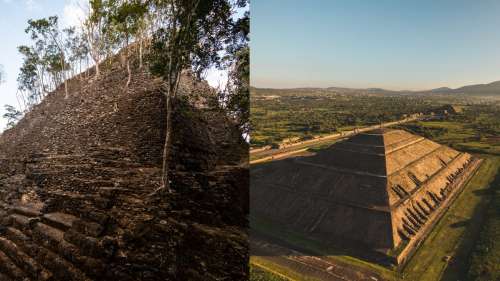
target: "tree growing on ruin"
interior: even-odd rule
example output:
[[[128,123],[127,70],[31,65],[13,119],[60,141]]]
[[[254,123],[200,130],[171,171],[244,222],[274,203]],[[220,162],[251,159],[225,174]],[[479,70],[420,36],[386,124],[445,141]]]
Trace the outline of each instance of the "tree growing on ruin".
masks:
[[[106,20],[107,16],[106,7],[106,3],[101,0],[89,0],[89,14],[83,25],[84,29],[84,33],[87,39],[88,44],[89,48],[89,52],[91,57],[94,62],[96,76],[100,76],[100,67],[99,65],[105,56],[108,49],[107,42],[109,41],[106,37],[108,33],[106,31]]]
[[[58,16],[51,16],[51,17],[35,20],[30,19],[28,22],[28,26],[25,31],[25,32],[31,36],[31,39],[36,41],[36,45],[40,45],[40,49],[44,49],[47,54],[48,55],[44,58],[49,60],[48,64],[52,74],[64,83],[66,98],[68,95],[68,87],[66,74],[68,66],[63,38],[58,26]]]
[[[65,42],[64,46],[68,53],[68,61],[71,66],[71,76],[73,76],[77,73],[82,73],[82,65],[88,65],[87,59],[89,54],[89,49],[87,41],[83,33],[78,33],[75,27],[71,27],[63,30],[65,37]]]
[[[5,112],[3,118],[7,119],[7,128],[12,128],[22,117],[22,112],[18,110],[14,107],[10,105],[6,105],[4,106]]]
[[[113,29],[116,35],[117,42],[124,50],[125,61],[128,77],[126,85],[127,89],[131,81],[130,54],[129,45],[131,41],[138,33],[143,23],[143,19],[147,11],[147,6],[146,2],[139,0],[133,0],[123,1],[113,0],[108,2],[109,8],[108,18],[109,28]],[[141,51],[141,64],[142,66],[142,49]]]
[[[25,103],[30,106],[41,100],[46,91],[46,87],[44,82],[45,72],[48,67],[47,63],[48,59],[42,59],[35,49],[33,47],[23,46],[19,46],[18,50],[23,56],[23,63],[20,69],[20,72],[17,79],[18,84],[18,88],[22,93],[26,94],[22,96],[27,99]]]
[[[180,78],[183,70],[190,69],[199,76],[212,65],[220,63],[219,51],[223,50],[225,41],[229,37],[232,4],[227,0],[152,0],[150,4],[153,10],[159,16],[160,26],[155,32],[152,43],[151,68],[152,73],[162,76],[166,84],[165,98],[166,102],[166,132],[163,153],[163,169],[162,186],[156,192],[171,192],[168,171],[168,161],[171,153],[172,135],[172,111],[177,95]]]

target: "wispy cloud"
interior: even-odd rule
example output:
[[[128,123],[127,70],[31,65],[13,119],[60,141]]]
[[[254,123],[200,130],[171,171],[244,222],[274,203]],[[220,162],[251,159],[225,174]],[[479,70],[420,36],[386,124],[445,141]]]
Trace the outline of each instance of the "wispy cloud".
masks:
[[[37,0],[25,0],[26,9],[29,11],[41,10],[43,8]]]
[[[62,24],[67,27],[72,26],[81,26],[83,22],[86,17],[86,12],[88,9],[88,1],[84,0],[68,0],[65,5],[63,9]]]

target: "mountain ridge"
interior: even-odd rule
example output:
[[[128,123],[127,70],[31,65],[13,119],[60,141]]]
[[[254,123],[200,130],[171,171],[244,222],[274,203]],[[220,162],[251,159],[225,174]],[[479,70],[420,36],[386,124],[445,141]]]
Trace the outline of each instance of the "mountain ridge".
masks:
[[[500,80],[484,84],[477,84],[467,85],[456,88],[451,88],[446,86],[425,90],[392,90],[381,88],[360,88],[338,87],[333,86],[329,87],[306,87],[284,88],[257,87],[253,86],[251,88],[252,91],[259,90],[269,90],[273,91],[288,90],[304,90],[315,91],[319,90],[326,91],[332,91],[342,93],[356,93],[360,92],[370,94],[446,94],[458,94],[484,96],[491,96],[500,95]]]

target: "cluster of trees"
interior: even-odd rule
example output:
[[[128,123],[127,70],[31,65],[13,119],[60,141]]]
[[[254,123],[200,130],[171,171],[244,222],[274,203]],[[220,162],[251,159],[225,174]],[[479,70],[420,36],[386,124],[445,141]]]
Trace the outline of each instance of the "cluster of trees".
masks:
[[[100,75],[103,61],[119,52],[122,65],[127,68],[128,78],[125,87],[129,86],[132,74],[131,57],[137,58],[139,69],[146,65],[152,73],[163,78],[165,87],[167,130],[164,153],[164,177],[161,191],[169,190],[167,167],[171,142],[172,109],[176,100],[179,83],[183,71],[190,69],[199,79],[212,67],[226,69],[229,75],[227,87],[219,90],[220,104],[239,125],[244,133],[248,133],[249,103],[249,23],[248,0],[89,0],[87,16],[81,26],[61,29],[57,16],[36,20],[29,20],[25,31],[32,38],[32,45],[19,46],[19,51],[23,56],[23,62],[18,79],[18,88],[19,110],[12,106],[6,106],[7,113],[5,117],[9,119],[9,127],[13,124],[50,92],[63,85],[67,98],[69,91],[68,79],[76,75]],[[94,65],[93,71],[80,72]],[[134,42],[134,48],[128,48]]]
[[[129,75],[129,84],[131,73],[128,46],[132,41],[139,41],[141,66],[142,66],[142,47],[144,40],[152,33],[147,33],[148,21],[151,17],[146,15],[151,1],[132,0],[90,0],[88,6],[88,16],[79,27],[70,27],[62,29],[59,25],[59,21],[57,16],[28,21],[28,26],[25,30],[32,40],[32,45],[25,45],[17,47],[23,58],[23,62],[18,79],[18,94],[21,110],[26,111],[30,110],[32,106],[40,102],[44,97],[62,84],[64,85],[66,95],[68,95],[68,79],[80,73],[91,65],[95,65],[95,75],[100,76],[100,64],[106,59],[125,47],[125,55],[124,59]]]

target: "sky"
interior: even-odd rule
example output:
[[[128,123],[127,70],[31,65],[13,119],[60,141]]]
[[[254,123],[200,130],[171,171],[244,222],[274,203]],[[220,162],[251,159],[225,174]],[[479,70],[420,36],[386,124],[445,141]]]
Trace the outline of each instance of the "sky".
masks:
[[[0,132],[4,130],[6,125],[6,120],[2,117],[5,112],[4,105],[8,104],[19,107],[18,102],[16,98],[17,84],[16,80],[22,63],[22,57],[17,50],[18,46],[31,44],[29,37],[24,33],[28,19],[37,19],[55,15],[59,17],[62,29],[63,27],[79,25],[84,17],[84,10],[87,0],[0,0],[0,65],[3,65],[3,71],[6,75],[4,83],[0,84]],[[223,86],[227,76],[224,72],[211,69],[207,74],[206,78],[211,86],[216,87]]]
[[[377,87],[398,90],[419,90],[447,86],[453,88],[471,84],[486,83],[500,80],[500,1],[492,0],[465,1],[459,0],[408,1],[392,0],[363,1],[355,0],[314,0],[310,1],[252,0],[251,5],[251,85],[258,87],[283,88],[304,87],[326,87],[333,86],[359,88]]]

